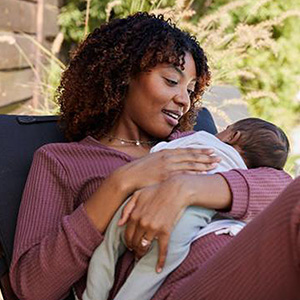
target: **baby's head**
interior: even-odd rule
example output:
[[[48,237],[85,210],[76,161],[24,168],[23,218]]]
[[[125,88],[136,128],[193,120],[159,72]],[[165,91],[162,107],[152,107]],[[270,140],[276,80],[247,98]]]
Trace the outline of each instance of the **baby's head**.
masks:
[[[287,137],[283,131],[272,123],[256,118],[247,118],[230,125],[223,131],[216,135],[220,140],[234,147],[240,154],[244,160],[248,168],[266,167],[270,167],[278,169],[283,169],[289,152],[289,142]]]

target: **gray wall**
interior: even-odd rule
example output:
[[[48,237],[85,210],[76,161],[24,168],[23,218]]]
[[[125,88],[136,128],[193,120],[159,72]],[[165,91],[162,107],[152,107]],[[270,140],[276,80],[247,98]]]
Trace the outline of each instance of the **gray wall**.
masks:
[[[21,35],[21,31],[36,38],[37,28],[37,0],[1,0],[0,3],[0,90],[0,112],[18,103],[30,100],[32,97],[34,86],[34,74],[30,66],[29,62],[24,59],[16,46],[20,47],[25,54],[34,65],[36,54],[36,48],[31,41]],[[49,48],[54,38],[58,32],[57,20],[58,10],[58,0],[44,0],[43,23],[42,29],[44,38],[43,45]]]

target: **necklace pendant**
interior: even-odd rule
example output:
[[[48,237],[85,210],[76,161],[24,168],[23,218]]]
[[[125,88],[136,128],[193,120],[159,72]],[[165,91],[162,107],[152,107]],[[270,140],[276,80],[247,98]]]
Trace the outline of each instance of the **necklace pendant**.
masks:
[[[123,146],[125,144],[125,142],[121,140],[122,141],[120,141]]]
[[[140,141],[136,140],[136,144],[135,142],[136,146],[138,146],[140,145]]]

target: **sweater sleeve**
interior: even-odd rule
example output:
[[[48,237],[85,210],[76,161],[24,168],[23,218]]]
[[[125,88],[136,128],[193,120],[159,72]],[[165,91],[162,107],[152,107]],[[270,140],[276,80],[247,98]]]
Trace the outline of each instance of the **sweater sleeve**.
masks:
[[[247,221],[251,220],[259,213],[267,207],[281,192],[292,180],[292,179],[286,172],[270,168],[263,167],[261,168],[244,170],[238,169],[220,173],[227,182],[230,188],[232,196],[232,205],[230,211],[222,215],[229,215],[235,218]]]
[[[24,191],[19,213],[15,237],[14,252],[10,270],[10,278],[13,288],[19,299],[38,300],[44,299],[51,300],[64,298],[69,292],[72,285],[86,273],[90,258],[94,250],[103,241],[103,236],[93,225],[89,219],[82,204],[74,209],[74,195],[70,188],[67,173],[61,164],[52,154],[41,148],[35,154]]]

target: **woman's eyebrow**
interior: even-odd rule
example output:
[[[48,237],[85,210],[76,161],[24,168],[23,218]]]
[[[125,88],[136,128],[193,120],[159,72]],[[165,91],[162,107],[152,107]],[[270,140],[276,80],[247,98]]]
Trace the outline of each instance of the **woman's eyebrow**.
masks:
[[[179,68],[177,66],[173,65],[169,65],[168,67],[169,69],[173,69],[178,73],[179,73],[181,77],[186,77],[185,73]],[[196,78],[193,78],[192,81],[196,81]]]

